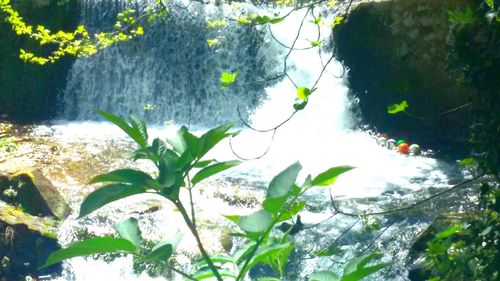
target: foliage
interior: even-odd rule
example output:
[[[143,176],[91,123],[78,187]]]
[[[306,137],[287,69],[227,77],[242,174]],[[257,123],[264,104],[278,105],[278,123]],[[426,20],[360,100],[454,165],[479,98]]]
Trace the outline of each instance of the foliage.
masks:
[[[11,152],[17,150],[18,146],[17,142],[15,137],[0,137],[0,152]]]
[[[394,114],[402,112],[405,112],[407,107],[408,107],[408,102],[405,100],[404,100],[398,104],[395,104],[388,106],[387,111],[390,114]]]
[[[191,193],[198,183],[220,172],[238,165],[239,161],[219,162],[203,158],[214,146],[227,137],[234,136],[238,132],[230,132],[232,124],[228,123],[208,131],[200,137],[191,134],[186,127],[180,128],[175,137],[165,140],[155,138],[150,145],[145,123],[132,117],[130,123],[105,111],[99,113],[122,129],[139,147],[132,155],[135,160],[142,159],[151,161],[158,170],[153,176],[140,170],[121,169],[97,176],[90,183],[103,183],[104,185],[87,196],[81,205],[79,218],[85,216],[107,204],[126,197],[143,193],[150,193],[164,197],[177,207],[185,222],[197,242],[202,258],[195,264],[195,271],[190,275],[172,267],[169,262],[181,237],[177,236],[158,243],[148,251],[143,251],[141,247],[143,243],[137,219],[130,218],[115,225],[119,238],[109,237],[96,237],[74,243],[54,253],[47,259],[46,266],[74,257],[94,254],[111,253],[123,253],[133,255],[136,263],[158,263],[166,265],[176,272],[191,280],[200,280],[214,277],[218,280],[225,278],[244,280],[249,270],[259,264],[268,264],[275,272],[277,276],[269,276],[268,280],[283,280],[288,257],[295,247],[295,243],[289,236],[294,226],[282,231],[278,231],[278,225],[285,221],[297,222],[296,217],[305,206],[307,202],[301,199],[303,194],[315,186],[326,186],[332,184],[339,175],[352,169],[348,166],[334,167],[314,177],[308,175],[302,186],[295,183],[302,166],[298,162],[293,164],[274,177],[269,184],[266,196],[260,209],[248,215],[231,215],[225,216],[240,228],[240,232],[232,234],[243,239],[241,247],[231,255],[211,256],[205,250],[199,236],[196,224],[196,218],[191,195],[189,204],[191,211],[190,215],[179,196],[181,189]],[[367,265],[375,259],[380,258],[380,254],[371,254],[355,259],[347,264],[342,278],[337,280],[352,281],[359,280],[384,268],[387,264]],[[322,271],[312,275],[310,280],[324,280],[322,276],[336,274],[330,271]]]
[[[41,45],[54,46],[49,56],[39,55],[20,49],[20,57],[23,61],[40,64],[53,63],[62,57],[67,55],[71,55],[79,57],[88,57],[100,50],[108,47],[119,42],[127,41],[139,36],[143,35],[144,31],[141,22],[145,21],[154,22],[157,16],[166,12],[166,7],[158,0],[155,6],[151,5],[146,8],[146,13],[140,15],[133,9],[127,9],[118,14],[116,23],[114,25],[114,30],[110,32],[100,32],[92,35],[85,26],[80,25],[73,31],[66,32],[61,30],[54,32],[41,25],[33,26],[27,23],[14,8],[10,0],[0,0],[0,13],[11,26],[18,36],[26,36],[36,41]]]
[[[498,78],[500,74],[500,54],[497,50],[500,46],[500,1],[492,0],[475,1],[475,6],[467,8],[463,11],[449,11],[451,26],[448,41],[448,60],[450,71],[460,71],[462,77],[458,82],[475,90],[478,97],[474,104],[476,121],[472,128],[471,141],[474,150],[471,157],[462,160],[461,164],[475,169],[477,173],[483,173],[489,175],[483,182],[480,189],[479,208],[474,217],[460,224],[453,225],[439,233],[435,237],[428,245],[426,256],[427,265],[434,277],[430,280],[498,280],[500,276],[500,191],[499,186],[500,164],[498,156],[500,149],[500,115],[498,111],[500,104],[500,82]]]

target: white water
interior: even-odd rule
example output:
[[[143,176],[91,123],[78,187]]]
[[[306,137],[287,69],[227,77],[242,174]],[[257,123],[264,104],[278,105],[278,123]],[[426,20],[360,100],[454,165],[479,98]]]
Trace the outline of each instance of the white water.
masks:
[[[271,145],[268,153],[260,160],[249,161],[219,177],[245,178],[249,181],[269,181],[272,176],[294,162],[299,160],[304,167],[301,179],[308,174],[316,174],[333,166],[348,165],[358,167],[339,178],[332,190],[333,196],[338,199],[379,198],[405,199],[412,198],[411,192],[431,187],[441,188],[449,186],[448,182],[461,176],[454,166],[432,158],[405,156],[378,146],[369,133],[354,129],[357,121],[350,111],[352,101],[347,97],[348,88],[343,79],[332,76],[342,73],[341,65],[334,61],[327,69],[305,109],[297,114],[277,131],[274,141],[270,141],[271,133],[258,133],[245,128],[233,141],[234,150],[243,157],[250,158],[260,155]],[[82,142],[89,153],[99,154],[103,146],[95,144],[119,138],[118,145],[124,146],[125,140],[124,134],[111,125],[97,122],[62,122],[51,127],[55,139],[62,144]],[[65,263],[64,275],[56,280],[151,280],[145,273],[138,277],[131,272],[131,258],[121,258],[109,263],[88,259],[74,259]],[[251,116],[252,127],[266,129],[280,123],[292,113],[296,87],[287,79],[265,89],[268,99]],[[298,86],[312,87],[322,69],[317,49],[303,51],[294,51],[289,59],[290,69],[289,74]],[[142,197],[113,204],[87,222],[88,229],[97,234],[113,232],[108,224],[126,218],[134,207],[140,205]],[[186,232],[178,215],[166,204],[162,209],[149,217],[150,221],[142,224],[146,233],[154,239],[180,231]],[[210,223],[224,223],[220,215],[238,212],[249,212],[244,208],[236,209],[212,195],[196,194],[198,199],[197,212]],[[106,93],[97,93],[95,89],[113,88],[108,99],[115,103],[112,108],[120,111],[119,101],[125,97],[116,98],[117,93],[110,80],[105,86],[96,85],[90,80],[81,83],[90,83],[92,93],[79,111],[78,120],[102,104],[95,104],[92,99],[104,100]],[[273,33],[285,44],[290,45],[304,13],[295,13],[284,22],[272,26]],[[74,231],[81,223],[70,218],[61,229],[60,238],[65,244],[75,239]],[[135,77],[134,87],[143,87],[132,102],[126,101],[126,105],[143,103],[140,92],[151,93],[148,85],[152,80],[145,77]],[[235,159],[227,142],[219,146],[207,157],[222,160]],[[315,27],[307,23],[296,47],[308,47],[308,40],[315,40]],[[303,220],[306,224],[318,223],[332,212],[327,211],[305,213]],[[178,125],[154,127],[149,135],[165,137],[173,134]],[[328,190],[323,188],[313,192],[314,203],[328,205]],[[334,236],[347,224],[345,220],[332,222],[326,229]],[[187,233],[179,250],[192,254],[194,241]],[[86,75],[84,70],[88,62],[78,61],[75,66],[84,79],[94,79],[98,73]],[[255,186],[242,184],[239,188],[253,192]],[[328,30],[322,30],[323,39],[327,40]],[[329,54],[323,52],[323,63],[328,60]],[[115,113],[127,115],[130,108]],[[235,109],[230,102],[221,105]],[[217,243],[217,237],[211,237],[210,243]],[[117,56],[116,49],[107,55]],[[79,78],[72,76],[72,84]],[[174,226],[164,230],[163,225]],[[316,265],[310,264],[309,272]],[[65,109],[65,114],[69,114],[70,109]],[[96,224],[96,217],[102,220]],[[69,177],[65,183],[72,182]],[[140,79],[147,79],[145,84]],[[161,109],[158,114],[165,113]],[[213,233],[207,236],[217,236]]]

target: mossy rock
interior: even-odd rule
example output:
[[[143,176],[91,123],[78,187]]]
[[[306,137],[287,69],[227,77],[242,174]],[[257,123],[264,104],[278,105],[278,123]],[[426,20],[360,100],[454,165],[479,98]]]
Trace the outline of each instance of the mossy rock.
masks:
[[[58,223],[55,219],[37,217],[33,216],[0,201],[0,259],[2,266],[0,266],[0,280],[25,280],[24,276],[31,276],[35,278],[39,276],[60,273],[61,269],[61,263],[44,269],[38,269],[42,266],[49,255],[60,248],[56,238],[56,228]]]
[[[26,212],[33,215],[46,216],[54,217],[61,220],[65,219],[69,214],[71,209],[59,192],[52,184],[49,179],[44,176],[40,170],[36,169],[30,171],[18,173],[8,176],[4,175],[0,177],[0,200],[19,206]]]

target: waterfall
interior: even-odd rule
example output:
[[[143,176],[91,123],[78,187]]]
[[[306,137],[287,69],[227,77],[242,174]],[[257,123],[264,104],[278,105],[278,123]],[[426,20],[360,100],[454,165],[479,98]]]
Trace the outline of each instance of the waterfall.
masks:
[[[242,109],[243,116],[255,128],[268,129],[286,120],[293,112],[297,86],[312,88],[320,75],[320,80],[305,109],[297,113],[273,134],[256,132],[240,125],[242,132],[230,143],[221,144],[206,157],[221,161],[235,158],[234,152],[245,159],[265,155],[260,160],[247,161],[238,167],[225,173],[206,189],[209,193],[233,180],[238,181],[229,197],[242,190],[262,196],[263,182],[269,182],[272,176],[295,161],[300,161],[304,167],[299,182],[308,173],[315,175],[333,166],[349,164],[358,168],[338,178],[331,195],[336,199],[347,199],[352,210],[363,211],[374,207],[398,206],[429,194],[430,190],[449,187],[451,182],[463,178],[456,166],[433,158],[402,155],[379,146],[371,133],[358,129],[360,122],[352,112],[357,100],[349,96],[344,74],[348,74],[339,62],[333,60],[326,66],[332,54],[324,48],[309,48],[317,39],[317,27],[306,19],[299,37],[297,33],[305,15],[305,10],[293,13],[283,22],[268,27],[243,27],[230,23],[221,34],[206,27],[206,18],[219,18],[232,14],[229,6],[214,7],[193,4],[189,9],[172,9],[163,22],[148,28],[144,37],[109,48],[89,59],[78,59],[71,70],[64,95],[61,99],[60,119],[71,122],[52,126],[56,139],[69,143],[85,139],[89,150],[97,157],[111,146],[126,147],[123,133],[107,124],[86,121],[97,120],[95,109],[105,110],[122,116],[133,114],[155,125],[149,135],[165,137],[173,133],[178,125],[189,124],[200,132],[227,120],[238,120],[237,108]],[[430,215],[421,215],[412,221],[403,216],[384,220],[381,225],[391,229],[380,237],[391,255],[394,271],[382,280],[394,280],[406,270],[402,261],[411,240],[428,224]],[[145,275],[133,276],[131,258],[118,258],[110,264],[97,260],[79,258],[66,262],[62,280],[151,280]],[[78,239],[77,229],[84,226],[99,234],[113,232],[111,225],[124,218],[141,198],[112,205],[82,221],[74,218],[67,220],[60,230],[59,238],[65,244]],[[123,6],[122,2],[107,0],[82,0],[82,23],[98,29],[113,24],[112,18]],[[166,207],[141,222],[143,232],[157,239],[173,229],[183,231],[178,215]],[[321,224],[306,235],[296,237],[305,245],[326,245],[355,219],[339,217]],[[221,215],[240,211],[234,206],[196,190],[197,210],[202,218],[212,223],[224,221]],[[317,188],[306,197],[311,207],[304,212],[303,222],[309,225],[317,224],[331,215],[328,188]],[[327,267],[326,259],[305,259],[304,249],[298,249],[290,275],[301,280],[314,269]],[[358,254],[354,248],[368,239],[359,225],[343,242],[347,250],[339,259],[346,260]],[[219,77],[223,71],[241,71],[235,86],[221,92]],[[287,55],[287,78],[270,80],[266,79],[281,74],[284,68],[283,61],[294,41],[296,50]],[[190,253],[195,243],[187,233],[179,248]],[[329,42],[329,26],[325,25],[321,28],[319,41]],[[114,152],[104,163],[117,166],[133,164],[114,161],[118,157]],[[222,45],[213,49],[207,45],[207,39],[221,37]],[[210,246],[217,244],[217,233],[209,232]],[[189,265],[189,260],[180,254],[178,262]],[[271,15],[275,12],[263,8],[257,12]],[[164,125],[165,120],[173,120],[174,125]],[[154,109],[145,109],[145,105],[152,105]]]
[[[82,58],[77,60],[70,71],[67,84],[60,106],[59,118],[69,120],[99,120],[95,110],[103,110],[124,116],[133,115],[145,119],[151,123],[161,124],[169,120],[185,124],[189,123],[206,127],[218,124],[224,121],[237,119],[235,107],[240,107],[243,111],[256,109],[265,98],[265,88],[278,81],[265,79],[275,76],[281,50],[277,49],[263,28],[238,26],[234,21],[224,29],[224,33],[207,26],[207,20],[211,18],[222,18],[232,11],[229,7],[206,6],[193,4],[187,9],[172,6],[169,13],[158,23],[145,27],[146,31],[144,36],[131,41],[115,45],[90,58]],[[125,1],[97,0],[82,0],[82,23],[92,29],[105,29],[113,25],[116,14],[126,6]],[[240,73],[234,88],[226,90],[221,90],[220,76],[222,72],[236,72]],[[207,39],[219,37],[222,45],[210,47],[207,43]]]

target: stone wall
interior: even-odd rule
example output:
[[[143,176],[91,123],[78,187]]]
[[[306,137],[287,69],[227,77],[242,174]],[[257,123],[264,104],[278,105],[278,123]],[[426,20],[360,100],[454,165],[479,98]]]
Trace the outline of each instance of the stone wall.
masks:
[[[39,54],[45,54],[50,46],[39,47],[38,43],[24,36],[17,36],[9,24],[3,21],[3,14],[0,14],[0,70],[0,118],[18,121],[31,121],[51,118],[55,113],[57,97],[65,87],[67,73],[74,59],[66,58],[55,63],[42,66],[26,63],[19,59],[19,48]],[[71,30],[75,28],[79,19],[79,14],[77,0],[64,1],[54,0],[41,0],[37,1],[27,0],[13,0],[13,5],[27,22],[35,26],[41,24],[53,31],[62,30]]]
[[[458,75],[447,71],[446,54],[446,43],[449,27],[448,10],[462,9],[467,5],[466,0],[393,0],[361,3],[354,8],[344,23],[334,33],[335,49],[339,59],[343,61],[349,70],[349,80],[351,90],[360,100],[360,106],[365,122],[395,137],[403,137],[414,141],[432,145],[466,142],[471,117],[467,107],[443,113],[468,103],[475,96],[470,92],[458,87],[456,83]],[[409,105],[408,114],[387,115],[387,106],[407,99]]]

